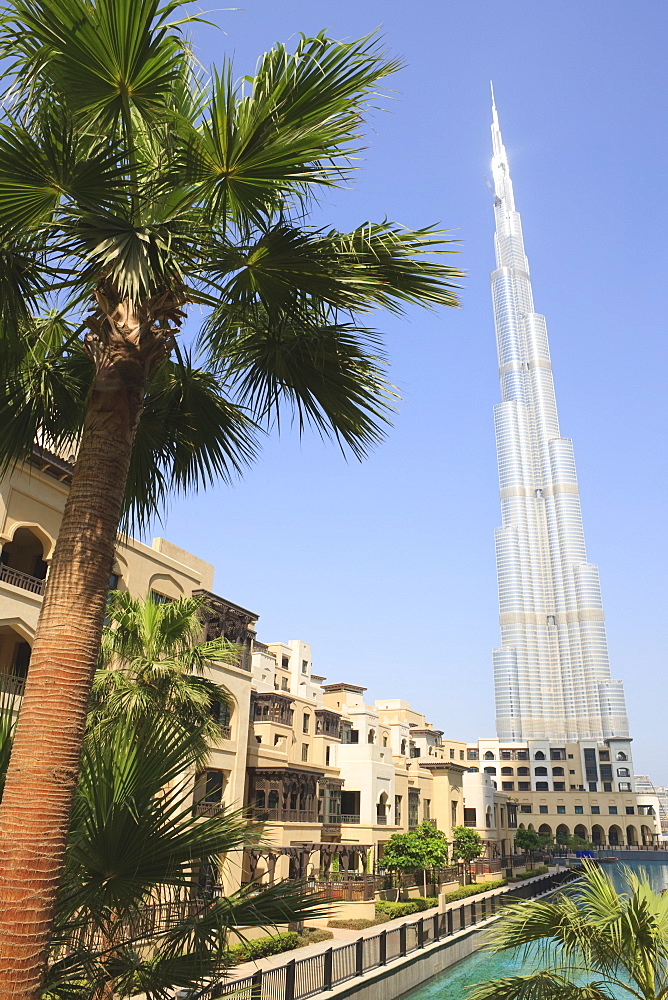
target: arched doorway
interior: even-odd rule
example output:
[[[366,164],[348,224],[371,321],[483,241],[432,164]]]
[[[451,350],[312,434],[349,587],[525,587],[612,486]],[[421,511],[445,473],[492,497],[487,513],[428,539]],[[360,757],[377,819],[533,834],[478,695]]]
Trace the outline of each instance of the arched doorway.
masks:
[[[577,824],[574,829],[574,836],[584,841],[588,841],[587,829],[581,824]]]
[[[539,835],[552,836],[552,831],[551,827],[547,824],[541,824],[538,830]]]
[[[568,827],[564,824],[559,824],[557,828],[555,837],[557,844],[563,845],[566,844],[570,836],[570,832]]]
[[[641,828],[641,833],[642,843],[644,846],[652,844],[652,833],[649,827],[642,825]]]
[[[377,825],[385,825],[387,822],[387,809],[388,797],[386,793],[382,792],[377,803],[376,810],[377,808]]]
[[[605,838],[603,828],[599,825],[595,824],[592,828],[592,840],[595,846],[601,846],[605,842]]]
[[[41,538],[28,527],[18,527],[11,541],[5,543],[0,554],[0,578],[11,584],[36,593],[43,593],[43,582],[46,576],[47,564],[44,558],[44,544]]]
[[[10,625],[0,625],[0,689],[11,694],[21,694],[23,690],[24,680],[27,675],[31,653],[31,646],[25,637]]]
[[[622,836],[621,829],[615,823],[609,828],[608,835],[608,843],[612,846],[620,846],[622,843]]]
[[[628,846],[637,846],[638,841],[637,838],[637,834],[635,829],[632,825],[628,825],[626,829],[626,840]]]

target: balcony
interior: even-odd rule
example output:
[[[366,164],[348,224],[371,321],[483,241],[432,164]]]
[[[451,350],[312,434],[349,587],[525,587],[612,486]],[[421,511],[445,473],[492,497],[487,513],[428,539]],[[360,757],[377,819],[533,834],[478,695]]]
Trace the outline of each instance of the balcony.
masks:
[[[360,814],[345,814],[341,813],[339,817],[339,821],[343,824],[360,824]]]
[[[193,812],[193,816],[212,816],[219,813],[224,812],[224,804],[220,802],[216,803],[199,802],[194,805]]]
[[[43,595],[45,584],[45,579],[40,579],[24,572],[10,567],[4,564],[0,564],[0,580],[14,586],[38,595]]]
[[[8,673],[0,672],[0,692],[6,693],[14,697],[22,697],[24,692],[25,684],[25,679]]]
[[[387,816],[385,815],[377,815],[376,820],[376,825],[387,825]]]

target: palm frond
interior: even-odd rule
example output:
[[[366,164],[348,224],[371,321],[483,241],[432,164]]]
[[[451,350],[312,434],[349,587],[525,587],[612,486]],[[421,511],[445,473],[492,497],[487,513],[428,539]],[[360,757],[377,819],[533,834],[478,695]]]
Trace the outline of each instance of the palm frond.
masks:
[[[585,985],[575,985],[554,970],[545,970],[530,974],[494,980],[471,987],[466,1000],[613,1000],[618,995],[610,989],[604,981],[592,982]]]
[[[257,425],[248,411],[231,401],[224,377],[213,367],[196,367],[189,356],[180,355],[177,362],[167,362],[153,372],[147,388],[142,419],[135,438],[126,494],[126,528],[142,527],[161,512],[169,494],[191,492],[220,480],[230,483],[254,461],[257,451]]]

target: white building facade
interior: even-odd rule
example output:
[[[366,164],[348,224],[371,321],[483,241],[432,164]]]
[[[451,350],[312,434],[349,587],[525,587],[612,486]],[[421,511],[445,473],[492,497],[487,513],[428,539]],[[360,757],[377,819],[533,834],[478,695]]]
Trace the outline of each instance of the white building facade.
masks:
[[[549,741],[568,742],[591,741],[594,748],[603,741],[620,740],[627,755],[629,733],[622,682],[611,679],[597,567],[587,560],[572,442],[560,435],[545,318],[535,311],[520,217],[515,207],[513,189],[495,105],[493,105],[493,167],[496,227],[496,267],[491,276],[502,400],[495,408],[495,418],[502,524],[496,532],[497,567],[500,611],[501,647],[493,652],[498,738],[504,743],[543,740],[549,757]]]

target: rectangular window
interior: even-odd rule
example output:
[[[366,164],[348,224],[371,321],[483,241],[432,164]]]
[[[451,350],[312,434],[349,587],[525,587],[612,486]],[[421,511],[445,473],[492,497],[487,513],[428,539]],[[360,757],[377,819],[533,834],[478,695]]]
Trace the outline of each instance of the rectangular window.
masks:
[[[558,814],[562,815],[566,813],[566,807],[563,805],[557,805],[557,814]]]
[[[394,823],[397,827],[401,825],[402,803],[402,796],[398,795],[395,795],[394,816]]]
[[[287,656],[282,656],[282,659],[281,664],[284,669],[289,669],[290,661],[289,657]]]
[[[478,749],[467,749],[467,758],[470,760],[479,760],[479,754]],[[460,759],[463,759],[463,751],[460,751]]]
[[[607,781],[611,781],[613,777],[611,764],[600,764],[600,774],[601,780]]]
[[[597,805],[592,805],[591,807],[591,811],[592,815],[599,815],[600,813],[600,807]]]
[[[608,811],[610,815],[617,815],[618,811],[617,806],[609,806]]]
[[[408,809],[408,824],[409,828],[414,828],[418,826],[419,822],[419,792],[416,790],[409,790]]]
[[[613,790],[612,782],[604,782],[603,785],[603,790],[606,792],[612,792]]]
[[[530,782],[525,782],[521,781],[519,782],[518,783],[518,790],[521,791],[529,791],[531,790],[531,786]]]
[[[529,815],[532,811],[532,806],[529,804],[521,804],[520,807],[520,812],[523,813],[529,813]]]
[[[536,790],[543,791],[547,791],[549,790],[549,786],[548,782],[544,782],[540,781],[536,783]]]
[[[633,815],[635,814],[635,810],[634,806],[626,806],[625,810],[627,815]]]
[[[288,690],[288,679],[284,677],[281,680],[281,688],[284,692]]]
[[[588,782],[588,788],[589,792],[596,792],[597,790],[597,782],[595,781],[592,781]]]
[[[350,729],[350,744],[359,744],[359,730]]]
[[[450,759],[454,759],[455,757],[455,752],[454,748],[450,748],[449,752],[450,758]]]
[[[599,753],[599,759],[602,761],[609,761],[610,759],[610,752],[607,750],[600,750]]]
[[[457,822],[457,801],[451,801],[451,825],[453,828],[458,825]]]
[[[302,762],[307,762],[309,754],[309,744],[302,744],[302,752],[301,756]]]
[[[330,753],[331,749],[329,745],[327,745],[325,749],[325,765],[328,766],[330,765]]]
[[[308,713],[304,713],[303,718],[303,733],[308,735],[309,731],[310,717]]]
[[[302,674],[307,674],[308,672],[308,661],[306,660],[302,660],[302,665],[301,670]]]
[[[554,782],[554,791],[565,791],[565,783],[563,782]]]
[[[579,805],[576,805],[574,809],[575,814],[580,815],[582,815],[584,810],[583,811],[583,806]]]
[[[476,808],[470,808],[464,807],[464,825],[467,827],[475,827],[477,820]]]
[[[547,814],[548,812],[548,806],[546,805],[540,805],[539,808],[539,813],[543,814]]]
[[[430,820],[430,814],[431,800],[427,799],[423,799],[423,816],[424,820]]]
[[[459,758],[460,760],[464,760],[464,752],[465,751],[461,750],[459,752]]]
[[[514,782],[507,781],[503,781],[505,782],[502,782],[502,790],[505,791],[514,791]]]

